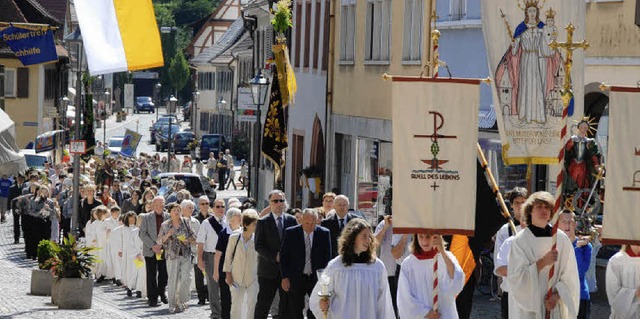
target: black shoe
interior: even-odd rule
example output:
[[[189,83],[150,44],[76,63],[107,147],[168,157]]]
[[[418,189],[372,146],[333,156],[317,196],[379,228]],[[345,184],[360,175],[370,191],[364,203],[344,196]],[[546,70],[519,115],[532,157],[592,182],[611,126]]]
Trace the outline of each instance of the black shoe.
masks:
[[[136,298],[141,298],[142,297],[142,293],[139,291],[137,291],[136,294]]]
[[[96,281],[96,283],[101,283],[105,280],[105,276],[103,275],[99,277]]]
[[[119,286],[122,286],[122,282],[119,280],[115,280],[114,278],[114,282],[117,286],[121,287]]]
[[[19,240],[17,238],[15,241],[14,239],[14,244],[19,244]]]
[[[204,300],[199,300],[197,304],[200,305],[205,305],[206,301]]]
[[[165,294],[161,294],[163,295],[160,295],[160,299],[162,303],[167,304],[168,304],[168,300]]]
[[[150,307],[158,307],[159,305],[157,301],[150,301],[149,304]]]
[[[127,295],[128,297],[132,297],[133,294],[132,293],[131,289],[127,288],[126,291],[127,289]]]

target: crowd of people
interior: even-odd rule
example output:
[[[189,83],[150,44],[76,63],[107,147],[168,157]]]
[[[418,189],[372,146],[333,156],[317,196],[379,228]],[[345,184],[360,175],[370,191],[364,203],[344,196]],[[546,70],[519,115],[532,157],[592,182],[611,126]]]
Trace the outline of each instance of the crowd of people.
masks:
[[[167,304],[170,313],[187,311],[191,295],[191,286],[195,286],[199,305],[209,304],[212,318],[320,318],[327,314],[329,318],[460,318],[464,306],[456,302],[469,279],[443,237],[436,233],[394,234],[392,215],[385,216],[375,228],[358,214],[349,210],[350,200],[346,195],[323,194],[322,207],[301,209],[289,207],[283,191],[273,190],[268,195],[268,206],[260,211],[254,199],[212,199],[206,195],[194,198],[180,181],[169,179],[165,185],[152,177],[160,172],[162,160],[144,155],[137,159],[93,160],[83,169],[88,171],[81,188],[79,226],[81,243],[101,248],[95,252],[101,261],[91,271],[97,283],[108,283],[122,287],[130,298],[147,298],[150,307]],[[568,210],[560,211],[556,245],[554,250],[551,224],[554,198],[547,192],[539,192],[529,195],[525,189],[515,188],[509,195],[517,225],[515,233],[506,224],[495,236],[495,273],[502,278],[502,318],[541,318],[547,311],[551,318],[590,318],[589,293],[593,288],[589,278],[594,261],[596,239],[575,234],[576,222],[574,213]],[[13,214],[15,244],[23,232],[26,257],[35,259],[37,244],[42,238],[57,241],[69,232],[74,198],[71,182],[72,169],[65,164],[47,165],[44,171],[0,179],[0,195],[4,197],[3,218],[9,208]],[[610,260],[606,275],[606,288],[613,318],[637,318],[640,295],[640,246],[626,246]],[[207,163],[207,175],[220,185],[227,183],[225,154],[221,154],[213,168]],[[168,189],[164,196],[159,193],[161,186]]]

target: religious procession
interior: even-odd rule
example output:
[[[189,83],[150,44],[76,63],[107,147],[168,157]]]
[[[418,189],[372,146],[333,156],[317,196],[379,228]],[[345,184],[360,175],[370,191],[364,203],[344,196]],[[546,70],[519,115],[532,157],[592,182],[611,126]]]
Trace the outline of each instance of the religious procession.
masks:
[[[0,316],[11,318],[320,318],[397,319],[518,318],[640,319],[640,223],[635,222],[640,202],[640,131],[632,129],[640,114],[640,1],[568,0],[135,0],[13,0],[0,3],[0,298]]]

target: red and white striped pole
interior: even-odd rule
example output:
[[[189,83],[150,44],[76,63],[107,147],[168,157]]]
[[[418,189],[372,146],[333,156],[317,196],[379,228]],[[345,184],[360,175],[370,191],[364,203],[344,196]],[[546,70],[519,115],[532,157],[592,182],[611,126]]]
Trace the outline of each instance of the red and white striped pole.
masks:
[[[437,253],[434,258],[434,262],[433,271],[434,275],[433,292],[434,290],[433,305],[432,310],[437,312],[438,308],[438,264]]]

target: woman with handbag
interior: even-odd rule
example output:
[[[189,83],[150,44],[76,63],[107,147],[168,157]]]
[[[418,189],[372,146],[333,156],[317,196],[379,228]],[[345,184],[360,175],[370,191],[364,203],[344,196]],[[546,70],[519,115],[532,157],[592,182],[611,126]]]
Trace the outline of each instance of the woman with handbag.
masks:
[[[255,306],[259,289],[257,277],[257,259],[258,255],[255,249],[254,236],[258,218],[259,219],[257,211],[253,209],[247,209],[242,214],[242,233],[233,233],[229,238],[226,250],[230,255],[225,258],[224,263],[223,270],[226,276],[226,283],[229,285],[231,294],[231,318],[238,319],[248,319],[253,318]],[[242,306],[246,303],[246,307]]]

